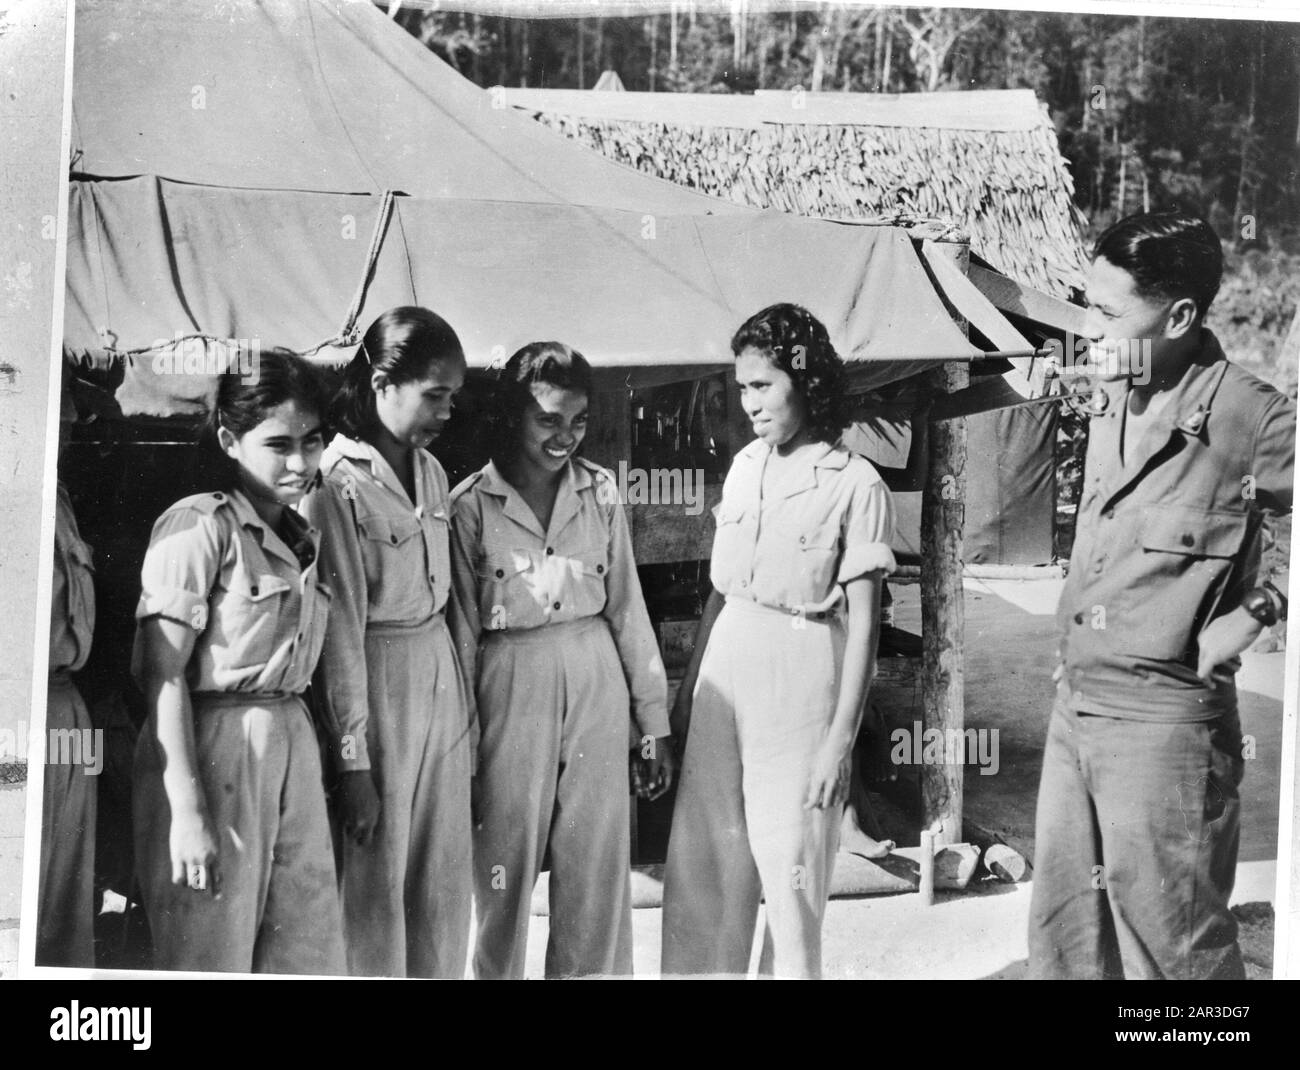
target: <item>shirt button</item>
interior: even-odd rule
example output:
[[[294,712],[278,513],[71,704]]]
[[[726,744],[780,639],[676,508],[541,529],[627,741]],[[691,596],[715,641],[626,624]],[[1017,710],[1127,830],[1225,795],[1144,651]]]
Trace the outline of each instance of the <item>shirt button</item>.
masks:
[[[224,501],[224,495],[219,492],[213,494],[214,499],[217,501]]]
[[[257,596],[259,591],[258,585],[252,585],[250,590],[253,596]]]
[[[495,570],[495,576],[498,578],[503,578],[504,574],[504,570],[499,568]]]
[[[1189,548],[1195,545],[1195,537],[1190,533],[1184,533],[1180,540],[1182,545]]]
[[[397,536],[394,534],[390,535],[390,540],[392,544],[397,544],[398,540]]]
[[[1082,625],[1084,621],[1084,615],[1082,612],[1078,612],[1073,616],[1074,623],[1078,625]]]
[[[297,638],[298,642],[302,642],[304,639],[304,635],[303,633],[299,633]]]
[[[597,564],[596,570],[598,574],[603,574],[605,570],[605,566],[602,564]]]
[[[806,544],[806,536],[800,535],[799,540],[800,544]]]
[[[1103,571],[1104,566],[1104,562],[1099,560],[1095,564],[1092,571],[1099,574]]]
[[[553,603],[553,609],[557,611],[561,609],[561,602],[557,601]]]
[[[747,588],[748,584],[746,580],[742,580],[740,586],[743,588]]]
[[[549,556],[553,555],[554,551],[553,547],[547,547],[545,551],[546,555]]]

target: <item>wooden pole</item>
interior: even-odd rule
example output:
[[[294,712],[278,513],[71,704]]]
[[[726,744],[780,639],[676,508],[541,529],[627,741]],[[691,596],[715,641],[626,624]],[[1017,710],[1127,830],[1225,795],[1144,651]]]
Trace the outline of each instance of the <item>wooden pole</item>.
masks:
[[[648,16],[650,48],[650,62],[648,75],[649,91],[654,92],[656,88],[656,69],[658,61],[658,15]]]
[[[676,1],[671,5],[670,14],[670,47],[669,68],[676,77],[678,59],[678,14]]]
[[[935,879],[935,847],[934,836],[931,831],[923,829],[920,834],[919,865],[919,884],[918,889],[923,905],[932,905],[934,901]]]
[[[964,418],[935,423],[929,426],[928,474],[923,492],[921,529],[922,675],[923,722],[926,730],[939,729],[943,739],[964,739],[964,664],[963,537],[967,435]],[[963,769],[958,752],[956,764],[923,764],[920,769],[922,829],[934,833],[936,847],[962,842]],[[949,394],[969,385],[969,369],[964,363],[950,362],[931,374],[931,390]],[[938,243],[938,250],[965,274],[970,266],[968,243]],[[967,328],[964,320],[958,319],[963,332]]]

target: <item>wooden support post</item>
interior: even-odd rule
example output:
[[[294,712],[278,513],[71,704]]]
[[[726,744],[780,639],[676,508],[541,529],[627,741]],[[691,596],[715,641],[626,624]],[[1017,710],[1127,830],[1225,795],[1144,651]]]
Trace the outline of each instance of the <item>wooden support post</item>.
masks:
[[[964,418],[932,424],[929,429],[929,467],[922,499],[921,546],[921,586],[923,653],[921,677],[924,729],[937,729],[944,739],[964,739],[964,664],[963,537],[967,436]],[[934,833],[936,847],[962,842],[963,770],[959,755],[957,764],[922,764],[920,773],[922,829]],[[931,374],[931,388],[937,393],[951,393],[970,384],[967,365],[952,361]],[[963,243],[941,243],[937,249],[965,274],[969,259],[969,246]]]
[[[935,886],[935,861],[934,854],[935,848],[934,835],[929,829],[922,829],[920,836],[919,865],[919,882],[918,889],[923,905],[933,905]]]

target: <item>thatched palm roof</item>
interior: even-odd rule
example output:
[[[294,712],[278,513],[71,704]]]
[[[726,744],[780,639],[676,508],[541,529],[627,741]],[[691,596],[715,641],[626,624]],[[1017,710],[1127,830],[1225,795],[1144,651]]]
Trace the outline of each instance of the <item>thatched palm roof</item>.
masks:
[[[866,94],[759,93],[752,96],[629,93],[605,94],[566,90],[506,90],[506,100],[552,128],[638,169],[738,203],[808,215],[907,224],[921,219],[945,221],[969,235],[974,251],[1003,273],[1061,298],[1081,285],[1085,260],[1081,214],[1072,201],[1073,183],[1050,120],[1030,90],[893,95]]]

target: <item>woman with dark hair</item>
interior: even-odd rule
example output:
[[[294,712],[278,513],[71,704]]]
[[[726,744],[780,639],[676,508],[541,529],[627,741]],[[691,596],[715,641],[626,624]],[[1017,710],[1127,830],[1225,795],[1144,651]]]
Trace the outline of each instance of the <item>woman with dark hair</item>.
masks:
[[[847,418],[842,365],[821,322],[800,306],[779,303],[743,323],[731,342],[742,405],[759,437],[737,454],[724,484],[712,553],[710,593],[671,720],[673,734],[686,742],[665,878],[662,972],[666,975],[746,973],[760,897],[767,903],[761,971],[783,976],[816,977],[821,971],[821,929],[850,774],[851,753],[874,668],[882,578],[894,568],[892,500],[874,466],[839,443]]]
[[[440,434],[466,374],[465,356],[453,328],[429,309],[411,306],[385,311],[367,330],[336,398],[335,415],[340,429],[322,459],[323,487],[304,501],[303,511],[323,532],[323,574],[336,592],[315,691],[336,775],[335,816],[342,835],[341,887],[349,969],[352,974],[459,978],[465,973],[471,912],[469,787],[473,758],[472,709],[448,627],[450,583],[448,482],[440,463],[424,449]]]
[[[169,969],[324,974],[344,971],[340,913],[317,741],[303,699],[323,641],[330,595],[318,580],[319,535],[293,509],[318,478],[326,400],[315,370],[297,356],[276,350],[262,354],[255,381],[222,375],[209,422],[210,437],[229,461],[229,481],[222,491],[188,497],[171,506],[156,522],[143,566],[132,667],[150,709],[136,751],[133,801],[137,870],[152,934],[156,966]]]
[[[479,928],[473,965],[478,978],[523,977],[532,891],[548,849],[550,854],[550,927],[545,969],[548,978],[629,974],[632,969],[628,771],[629,707],[639,732],[638,780],[643,797],[656,798],[669,788],[675,765],[668,737],[665,672],[635,571],[630,532],[612,474],[575,455],[586,433],[592,374],[586,359],[566,345],[549,342],[527,345],[512,356],[501,373],[494,459],[455,489],[452,500],[456,589],[468,628],[460,649],[475,688],[482,730],[475,790],[474,870]]]

